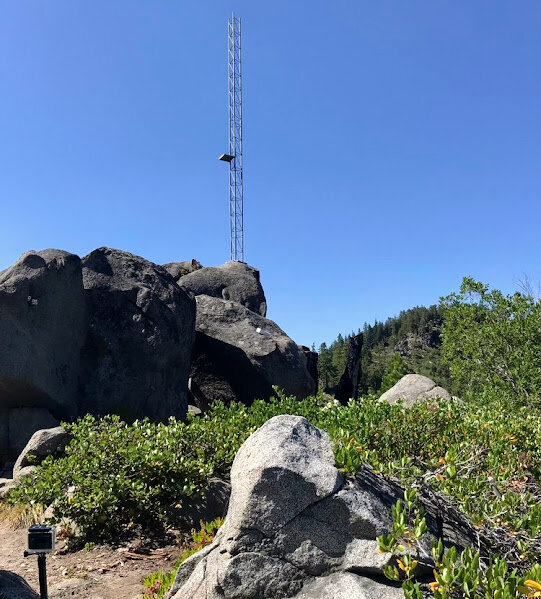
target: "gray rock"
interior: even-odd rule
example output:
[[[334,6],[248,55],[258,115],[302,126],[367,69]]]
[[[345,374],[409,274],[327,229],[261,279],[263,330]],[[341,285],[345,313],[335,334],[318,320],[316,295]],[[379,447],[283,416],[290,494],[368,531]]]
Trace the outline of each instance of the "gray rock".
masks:
[[[338,572],[314,580],[305,585],[301,591],[293,599],[403,599],[404,594],[401,588],[392,586],[350,573],[346,572]]]
[[[334,464],[333,448],[328,436],[301,417],[284,415],[272,418],[248,438],[237,454],[231,470],[232,493],[226,521],[216,536],[214,543],[182,564],[170,594],[175,599],[281,599],[295,596],[301,599],[367,597],[397,598],[402,596],[400,590],[383,582],[374,582],[370,577],[377,576],[383,580],[382,569],[393,558],[377,553],[376,534],[391,522],[390,507],[384,502],[374,502],[366,490],[354,482],[344,483]],[[379,516],[376,510],[384,508],[385,513]]]
[[[202,410],[196,406],[194,405],[189,404],[188,407],[188,414],[192,415],[194,417],[202,416],[203,414]]]
[[[81,262],[78,256],[59,250],[48,249],[39,252],[31,251],[24,254],[14,265],[0,273],[0,410],[15,408],[43,408],[52,413],[58,420],[74,418],[77,414],[78,377],[80,364],[80,351],[85,339],[87,318],[81,271]]]
[[[416,403],[429,399],[436,398],[451,399],[450,393],[446,390],[439,386],[429,378],[425,376],[417,374],[409,374],[402,377],[392,388],[387,391],[380,397],[380,401],[385,401],[391,404],[395,404],[402,398],[406,407],[410,407]]]
[[[116,413],[129,420],[146,416],[155,420],[166,420],[170,416],[183,417],[187,411],[187,384],[194,333],[195,303],[175,282],[165,269],[130,253],[101,247],[83,258],[83,282],[90,313],[90,329],[83,351],[82,388],[83,395],[81,411],[96,414]]]
[[[244,263],[235,261],[230,261],[218,267],[205,267],[194,271],[178,279],[179,286],[194,296],[205,295],[233,301],[240,304],[264,317],[267,311],[267,305],[265,295],[260,282],[260,275],[258,270]],[[170,272],[174,272],[175,265],[170,263],[167,267]]]
[[[41,463],[47,456],[58,454],[63,451],[69,442],[70,436],[61,426],[53,428],[39,430],[34,433],[15,463],[13,471],[14,478],[20,478],[21,474],[21,470],[27,467]],[[28,460],[31,455],[34,459],[32,461]]]
[[[4,498],[7,495],[8,491],[16,486],[16,482],[12,479],[5,478],[1,478],[0,481],[0,500]]]
[[[190,273],[202,268],[202,266],[195,258],[190,261],[175,262],[163,264],[163,268],[165,268],[169,273],[177,282],[181,277],[185,276]]]
[[[218,570],[218,584],[225,597],[233,599],[245,599],[249,597],[257,597],[263,599],[275,599],[281,597],[290,597],[302,587],[304,577],[300,571],[292,565],[281,559],[255,552],[244,552],[231,558],[226,562],[222,561]]]
[[[33,591],[26,581],[18,575],[12,572],[4,570],[0,570],[0,599],[40,599],[40,595]]]
[[[197,307],[196,329],[198,333],[191,373],[192,380],[198,385],[202,395],[210,401],[217,398],[217,390],[224,392],[226,402],[229,395],[249,405],[255,398],[265,399],[273,395],[272,385],[276,385],[288,395],[303,398],[315,392],[315,384],[307,369],[306,359],[299,347],[272,321],[262,317],[237,303],[200,294],[196,297]],[[197,368],[198,360],[207,361],[207,366]]]
[[[334,464],[334,456],[332,444],[327,434],[310,424],[305,418],[286,415],[272,418],[246,440],[235,457],[231,471],[232,492],[224,535],[230,536],[229,530],[234,531],[244,528],[254,529],[269,537],[314,503],[322,500],[336,491],[342,483],[342,478]]]
[[[38,466],[31,465],[29,465],[18,469],[16,473],[14,470],[14,479],[15,483],[17,483],[24,477],[32,475],[36,470]]]

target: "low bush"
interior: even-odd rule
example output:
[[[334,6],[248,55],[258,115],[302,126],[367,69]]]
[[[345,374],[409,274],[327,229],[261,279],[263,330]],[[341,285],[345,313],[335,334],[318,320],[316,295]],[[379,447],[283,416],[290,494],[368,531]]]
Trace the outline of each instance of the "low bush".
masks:
[[[70,518],[85,541],[115,536],[136,527],[165,529],[175,525],[175,517],[182,504],[201,494],[211,475],[227,476],[235,454],[245,439],[271,417],[280,414],[300,414],[329,433],[334,443],[337,466],[346,474],[354,474],[364,462],[376,471],[399,478],[405,485],[422,478],[435,489],[451,497],[479,525],[501,527],[510,533],[532,538],[541,535],[541,493],[539,484],[541,457],[541,421],[539,414],[520,406],[507,416],[498,402],[464,404],[451,401],[432,401],[409,408],[378,402],[372,397],[350,402],[348,406],[337,406],[320,396],[300,401],[282,396],[270,402],[256,401],[252,406],[216,404],[206,416],[182,422],[171,419],[167,425],[141,421],[129,425],[114,417],[98,419],[88,416],[66,427],[74,437],[63,458],[49,457],[8,495],[9,503],[47,506],[54,503],[55,519]]]
[[[523,596],[533,598],[541,596],[541,565],[536,563],[524,565],[520,574],[517,568],[511,569],[505,557],[494,555],[487,559],[482,558],[479,551],[469,547],[459,553],[456,547],[445,549],[441,539],[432,541],[431,553],[427,554],[421,542],[428,530],[422,506],[416,501],[416,490],[410,489],[404,493],[404,502],[399,500],[393,507],[393,530],[389,533],[378,537],[379,551],[383,553],[390,553],[395,556],[396,565],[387,565],[384,570],[385,576],[390,580],[402,582],[405,599],[423,599],[424,595],[420,585],[414,578],[419,565],[433,566],[434,580],[427,585],[436,599],[452,599],[456,597],[495,599],[518,599]]]

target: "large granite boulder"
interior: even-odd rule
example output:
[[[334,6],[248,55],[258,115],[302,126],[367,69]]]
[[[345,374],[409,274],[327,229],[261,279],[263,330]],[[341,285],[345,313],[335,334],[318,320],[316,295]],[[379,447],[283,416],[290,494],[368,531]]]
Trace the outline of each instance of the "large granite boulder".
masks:
[[[40,595],[32,590],[26,581],[22,577],[12,572],[4,570],[0,570],[0,599],[40,599]]]
[[[13,473],[14,478],[19,478],[24,469],[35,466],[43,461],[48,455],[57,455],[63,451],[69,442],[70,436],[68,432],[59,426],[52,428],[39,430],[34,433],[14,464]]]
[[[417,403],[428,399],[439,398],[450,400],[451,396],[449,392],[436,384],[433,380],[425,376],[417,374],[407,374],[400,379],[396,384],[380,396],[380,401],[385,401],[391,404],[396,404],[399,400],[403,400],[404,406],[410,407]]]
[[[87,326],[87,317],[81,270],[81,262],[78,256],[59,250],[50,249],[37,252],[31,251],[24,254],[14,265],[0,273],[0,410],[15,408],[44,408],[58,419],[71,419],[77,415],[78,378],[80,365],[80,351],[84,343]]]
[[[231,496],[227,516],[213,543],[188,559],[181,565],[170,593],[169,599],[343,599],[362,598],[401,599],[403,590],[383,577],[383,567],[395,563],[392,555],[379,553],[377,537],[392,530],[392,507],[405,491],[395,482],[375,473],[365,465],[355,478],[345,480],[335,467],[332,443],[326,434],[301,417],[285,415],[272,418],[248,438],[235,457],[231,472]],[[441,538],[445,547],[479,545],[484,555],[489,555],[495,548],[485,544],[486,539],[472,523],[442,496],[436,496],[428,487],[419,488],[419,498],[426,511],[428,534],[422,550],[425,567],[418,566],[418,575],[431,575],[430,547],[434,538]]]
[[[196,297],[197,309],[196,326],[197,334],[191,373],[192,391],[199,407],[206,408],[203,404],[219,398],[227,402],[233,399],[249,404],[255,399],[266,399],[274,394],[271,386],[277,386],[289,395],[303,398],[315,392],[315,383],[307,369],[306,358],[301,350],[273,321],[266,319],[238,303],[200,294]]]
[[[194,334],[195,303],[163,268],[130,253],[107,248],[99,248],[83,258],[83,281],[90,318],[89,331],[83,351],[81,383],[81,412],[97,414],[116,413],[127,419],[146,417],[157,420],[166,420],[170,416],[183,417],[187,411],[187,385]]]
[[[230,261],[218,267],[204,267],[179,278],[178,285],[193,296],[206,295],[236,302],[264,317],[267,311],[267,305],[265,295],[260,280],[260,275],[258,270],[244,263],[235,261]],[[173,273],[177,271],[175,263],[166,265],[168,270]]]
[[[337,599],[349,599],[354,596],[396,599],[402,596],[400,590],[383,582],[382,568],[393,559],[388,555],[378,553],[376,537],[390,525],[390,508],[385,507],[381,515],[382,504],[371,500],[369,494],[344,481],[335,466],[332,445],[327,434],[313,426],[305,418],[285,415],[272,418],[250,437],[240,449],[233,463],[231,474],[232,493],[227,517],[213,544],[186,561],[180,568],[170,596],[176,599],[272,599],[295,597],[302,599],[326,597]],[[379,582],[372,580],[375,576],[382,578]]]

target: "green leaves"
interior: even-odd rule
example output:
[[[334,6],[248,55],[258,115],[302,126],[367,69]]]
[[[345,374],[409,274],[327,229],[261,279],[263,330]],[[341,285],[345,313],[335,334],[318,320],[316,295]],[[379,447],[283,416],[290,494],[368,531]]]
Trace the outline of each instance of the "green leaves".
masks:
[[[510,571],[506,560],[499,556],[492,556],[487,564],[482,564],[479,552],[470,547],[459,554],[455,546],[445,550],[441,539],[432,543],[433,572],[434,580],[428,585],[436,599],[452,599],[457,597],[495,599],[518,599],[523,595],[534,598],[541,596],[541,568],[540,564],[534,564],[530,571],[520,576],[516,570]],[[417,563],[412,554],[422,554],[420,542],[425,535],[427,530],[421,508],[417,504],[414,490],[406,490],[405,495],[405,507],[400,500],[393,506],[393,532],[378,537],[379,552],[388,552],[395,556],[397,565],[387,565],[384,569],[384,574],[388,579],[396,581],[401,580],[405,598],[419,599],[423,597],[419,584],[415,580],[415,570]],[[411,534],[411,528],[418,529],[421,534]],[[413,517],[415,521],[412,526]]]
[[[488,287],[466,276],[463,281],[459,294],[454,293],[440,300],[444,316],[442,356],[450,368],[452,376],[466,394],[477,394],[487,392],[496,392],[510,397],[512,403],[526,405],[539,409],[541,405],[541,302],[530,296],[518,293],[506,296],[497,290],[489,291]]]
[[[207,415],[182,422],[172,419],[166,424],[138,421],[128,425],[116,417],[98,419],[88,416],[68,426],[73,438],[62,459],[49,457],[10,494],[10,502],[48,506],[54,503],[56,519],[71,518],[85,540],[117,535],[134,527],[167,527],[172,524],[179,507],[202,493],[210,477],[216,475],[227,476],[234,457],[244,440],[268,419],[279,414],[299,414],[327,431],[334,443],[336,464],[344,473],[353,475],[366,463],[379,472],[399,478],[406,487],[421,477],[429,482],[436,491],[446,493],[479,525],[487,524],[527,538],[541,534],[541,505],[535,491],[541,468],[541,419],[528,408],[518,406],[510,416],[502,419],[503,407],[496,399],[484,404],[435,401],[418,404],[411,408],[377,402],[371,396],[339,407],[320,395],[301,401],[280,395],[271,402],[255,401],[252,406],[215,404]],[[401,508],[411,512],[415,500],[414,491],[408,491]],[[412,535],[417,538],[423,534],[422,519],[413,523]]]

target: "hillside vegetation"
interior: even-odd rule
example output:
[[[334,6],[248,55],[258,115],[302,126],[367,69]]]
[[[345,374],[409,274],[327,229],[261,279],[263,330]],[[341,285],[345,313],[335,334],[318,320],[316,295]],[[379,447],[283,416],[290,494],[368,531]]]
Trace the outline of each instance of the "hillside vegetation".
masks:
[[[459,291],[442,298],[437,306],[411,308],[384,322],[364,325],[359,394],[383,393],[406,373],[424,374],[455,395],[473,397],[488,392],[498,393],[513,402],[520,401],[540,407],[541,379],[541,301],[530,294],[518,292],[507,296],[469,277],[465,277]],[[339,336],[328,348],[324,342],[320,347],[319,374],[319,389],[332,392],[344,368],[349,336]]]
[[[389,318],[384,322],[366,323],[358,332],[363,332],[363,342],[359,394],[363,395],[387,390],[381,387],[386,376],[392,372],[394,383],[402,374],[413,373],[422,374],[435,380],[445,388],[451,389],[452,385],[448,367],[442,363],[441,353],[443,321],[443,309],[434,305],[429,307],[417,307],[403,311],[396,317]],[[344,370],[347,347],[350,335],[340,335],[328,346],[324,343],[319,346],[319,388],[327,392],[332,392]]]

